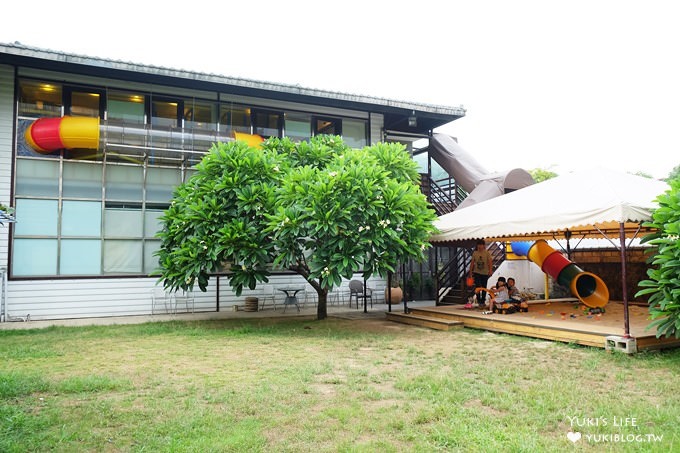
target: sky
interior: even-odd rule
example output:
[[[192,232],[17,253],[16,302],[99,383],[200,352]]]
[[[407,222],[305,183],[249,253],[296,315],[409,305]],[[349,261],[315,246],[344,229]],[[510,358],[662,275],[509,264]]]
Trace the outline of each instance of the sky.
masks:
[[[490,171],[540,168],[562,173],[585,167],[601,167],[664,178],[680,163],[680,149],[677,132],[680,128],[680,26],[680,6],[673,0],[574,0],[567,2],[540,0],[357,1],[327,2],[296,0],[157,2],[118,0],[110,2],[36,0],[3,4],[0,20],[0,43],[15,42],[64,52],[279,83],[414,102],[466,108],[466,116],[437,130],[457,137],[460,145]]]

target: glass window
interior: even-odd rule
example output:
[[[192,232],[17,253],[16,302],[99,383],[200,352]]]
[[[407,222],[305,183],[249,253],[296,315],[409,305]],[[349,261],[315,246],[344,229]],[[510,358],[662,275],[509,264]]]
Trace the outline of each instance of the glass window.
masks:
[[[103,97],[101,93],[92,91],[85,91],[67,90],[68,94],[70,91],[70,103],[69,114],[73,116],[95,117],[96,118],[100,117],[100,113],[103,109],[102,101]]]
[[[106,240],[104,243],[104,273],[108,274],[125,273],[129,273],[142,274],[142,241],[136,240]]]
[[[366,122],[362,120],[354,120],[344,119],[342,122],[342,133],[344,142],[349,146],[353,148],[362,148],[367,146],[367,142],[366,135],[367,137]]]
[[[57,236],[58,205],[58,200],[52,200],[18,199],[16,202],[16,213],[15,234],[19,236]]]
[[[216,104],[208,102],[194,101],[184,101],[184,128],[189,129],[216,130],[217,126],[216,115]]]
[[[64,200],[62,207],[62,213],[61,236],[78,236],[101,237],[101,202],[72,201]]]
[[[173,191],[181,182],[181,174],[179,169],[165,168],[149,167],[147,171],[146,196],[146,201],[168,203],[172,198]]]
[[[339,119],[325,118],[315,118],[313,123],[314,129],[314,135],[341,135],[342,131],[341,125],[341,121]]]
[[[178,107],[179,103],[177,101],[157,100],[153,100],[151,103],[151,123],[153,126],[168,127],[178,127]]]
[[[285,136],[294,141],[301,141],[308,140],[311,136],[311,116],[302,114],[285,114]]]
[[[253,133],[266,138],[273,137],[280,137],[280,123],[281,115],[277,113],[261,112],[255,112],[253,115]]]
[[[14,239],[12,275],[19,276],[56,275],[57,271],[57,239]]]
[[[137,208],[131,207],[117,207],[106,205],[104,223],[105,221],[104,235],[108,238],[141,238],[143,235],[143,218],[141,206]]]
[[[60,252],[60,275],[97,275],[101,273],[101,241],[89,239],[65,239],[61,241]]]
[[[59,165],[58,161],[48,160],[17,159],[16,182],[16,194],[19,196],[32,196],[57,197],[59,190]]]
[[[63,173],[62,190],[63,197],[72,198],[82,198],[101,199],[102,191],[102,165],[81,163],[70,161],[64,161]]]
[[[106,168],[106,199],[111,200],[122,200],[141,201],[143,196],[143,168],[140,166],[114,165],[108,165]]]
[[[19,83],[19,116],[44,117],[58,117],[62,116],[62,89],[61,85],[52,83],[30,80],[21,80]]]
[[[222,104],[220,107],[220,131],[230,135],[233,132],[251,133],[251,113],[250,109],[244,106],[231,104]]]
[[[428,172],[428,152],[424,152],[413,156],[413,160],[417,163],[419,173],[423,173],[427,174]]]
[[[107,119],[126,123],[141,124],[145,124],[145,96],[141,94],[136,93],[114,92],[108,92],[107,99]]]
[[[157,256],[153,256],[155,252],[160,249],[161,242],[155,240],[153,241],[145,241],[144,248],[144,273],[149,274],[155,270],[159,267],[159,261]]]
[[[157,232],[161,230],[162,226],[160,218],[163,214],[164,210],[149,210],[149,209],[145,211],[144,220],[145,225],[144,230],[146,238],[153,238]]]

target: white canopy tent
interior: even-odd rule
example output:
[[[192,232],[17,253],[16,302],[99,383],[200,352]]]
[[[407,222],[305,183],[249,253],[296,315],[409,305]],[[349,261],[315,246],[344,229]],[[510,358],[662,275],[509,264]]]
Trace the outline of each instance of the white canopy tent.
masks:
[[[635,236],[641,230],[640,223],[651,219],[651,211],[657,206],[654,200],[670,187],[665,182],[604,169],[595,169],[565,174],[468,207],[463,208],[442,216],[434,223],[440,232],[431,238],[431,242],[442,242],[478,239],[501,240],[510,238],[521,240],[554,239],[568,233],[574,236],[601,238],[603,234],[619,235],[622,222],[627,237]]]
[[[440,232],[429,239],[434,243],[465,241],[476,239],[499,240],[520,240],[557,239],[563,237],[618,237],[621,251],[623,296],[625,319],[625,331],[628,336],[628,303],[625,285],[626,274],[625,263],[625,240],[647,231],[640,223],[651,219],[651,213],[657,206],[655,199],[669,188],[665,182],[604,169],[592,169],[565,174],[453,212],[440,217],[435,223]]]

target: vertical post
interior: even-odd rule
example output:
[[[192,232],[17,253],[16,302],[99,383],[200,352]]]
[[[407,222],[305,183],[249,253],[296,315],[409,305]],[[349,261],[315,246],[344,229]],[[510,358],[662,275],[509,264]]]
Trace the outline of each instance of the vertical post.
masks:
[[[403,296],[404,314],[408,314],[409,313],[407,303],[407,299],[408,295],[407,286],[404,279],[406,275],[406,267],[404,263],[402,263],[402,278],[401,280],[403,285],[403,289],[402,290]]]
[[[216,312],[219,312],[220,310],[220,277],[218,273],[216,276],[217,280],[216,285]]]
[[[367,313],[367,302],[366,298],[367,294],[367,282],[365,277],[363,280],[363,293],[364,309],[364,313]]]
[[[435,305],[439,307],[439,279],[438,258],[439,252],[438,248],[435,244],[431,249],[434,253],[434,271],[433,273]]]
[[[391,312],[391,297],[392,277],[392,272],[388,271],[387,278],[387,287],[386,291],[387,297],[388,312]]]
[[[571,236],[572,238],[572,232],[568,230],[565,231],[566,245],[567,259],[571,261],[572,261],[571,253],[570,240]]]
[[[619,232],[620,236],[620,249],[621,259],[622,281],[622,294],[624,310],[624,338],[630,338],[629,315],[629,311],[627,289],[627,279],[626,256],[625,232],[624,223],[620,221],[620,228]]]
[[[6,271],[8,271],[4,268],[0,268],[0,301],[1,305],[0,310],[0,322],[7,322],[6,288],[7,284]]]

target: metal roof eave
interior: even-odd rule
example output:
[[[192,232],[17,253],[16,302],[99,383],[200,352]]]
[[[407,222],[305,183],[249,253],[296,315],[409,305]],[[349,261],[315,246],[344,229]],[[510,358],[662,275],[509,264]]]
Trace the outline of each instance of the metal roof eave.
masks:
[[[247,96],[262,97],[383,113],[401,115],[407,115],[413,112],[429,119],[428,127],[444,125],[466,115],[463,106],[453,107],[395,100],[391,99],[308,88],[297,85],[284,84],[189,71],[182,69],[168,68],[66,53],[45,49],[30,47],[20,44],[8,44],[0,43],[0,62],[36,67],[44,69],[57,69],[72,73],[76,67],[81,71],[93,75],[117,78],[133,79],[137,81],[161,83],[173,86],[215,90],[229,86],[229,91]]]

